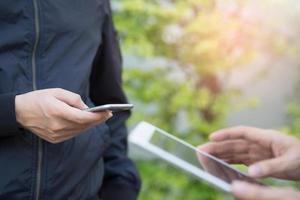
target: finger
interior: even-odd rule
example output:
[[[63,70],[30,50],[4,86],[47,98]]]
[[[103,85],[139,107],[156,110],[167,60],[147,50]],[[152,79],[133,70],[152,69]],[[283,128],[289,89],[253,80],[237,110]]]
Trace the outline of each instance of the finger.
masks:
[[[98,125],[96,124],[90,124],[92,125],[81,127],[80,129],[79,127],[76,129],[71,129],[67,130],[67,128],[65,131],[53,134],[51,140],[48,140],[49,142],[56,143],[62,142],[68,140],[77,136],[84,133],[87,130],[92,127]]]
[[[253,163],[253,157],[252,159],[251,155],[247,154],[235,154],[229,157],[225,157],[221,158],[224,162],[231,164],[244,164],[244,165],[248,166]]]
[[[198,147],[200,151],[203,151],[210,154],[215,156],[223,160],[228,163],[233,164],[244,164],[248,166],[249,165],[262,160],[270,159],[272,156],[272,152],[269,151],[269,150],[262,146],[258,144],[244,140],[229,140],[231,141],[211,142],[206,144]]]
[[[213,155],[220,158],[227,157],[225,158],[231,157],[235,154],[245,154],[249,152],[249,148],[251,144],[251,143],[244,140],[232,140],[230,141],[214,142],[208,143],[199,147],[199,150],[201,150],[205,152]]]
[[[84,125],[95,124],[104,122],[113,116],[112,112],[111,111],[95,112],[89,112],[77,109],[67,105],[62,102],[61,107],[63,107],[62,114],[61,112],[61,117],[67,120],[76,124],[80,124]]]
[[[51,138],[50,140],[48,132],[43,129],[35,127],[36,128],[31,129],[30,131],[35,134],[40,138],[46,141],[50,142]]]
[[[215,132],[210,135],[210,139],[213,141],[220,141],[232,139],[247,139],[247,138],[249,134],[254,135],[255,138],[260,137],[261,137],[261,132],[264,130],[258,128],[242,126],[236,126],[238,127],[233,127],[225,129],[220,130]]]
[[[38,128],[33,128],[35,129],[30,130],[34,133],[39,137],[44,140],[50,143],[54,144],[59,143],[63,141],[65,141],[61,139],[63,135],[64,134],[56,133],[51,133],[44,129]]]
[[[237,142],[237,145],[231,145],[232,142],[229,142],[225,141],[227,142],[209,143],[198,147],[200,151],[203,151],[216,157],[223,160],[224,161],[231,164],[244,164],[249,165],[252,155],[248,153],[247,146],[242,143]],[[203,154],[198,154],[198,158],[200,162],[205,164],[206,162],[202,160],[206,157],[201,155]],[[225,143],[226,144],[221,144],[221,143]]]
[[[276,174],[284,173],[289,167],[289,163],[285,158],[283,155],[282,157],[280,157],[263,161],[256,163],[253,165],[249,167],[248,171],[249,175],[256,178],[260,178],[270,176],[272,176]]]
[[[38,136],[44,140],[53,144],[55,144],[63,142],[75,137],[80,134],[84,132],[85,130],[86,129],[68,130],[62,131],[54,133],[50,133],[50,132],[43,130],[45,129],[35,128],[33,132],[35,132]]]
[[[227,140],[241,139],[248,140],[253,142],[257,142],[264,145],[265,146],[269,146],[271,142],[270,135],[271,137],[270,133],[262,129],[261,129],[250,127],[238,126],[240,127],[236,127],[225,129],[212,133],[210,137],[210,140],[217,142]]]
[[[54,143],[58,143],[69,140],[83,133],[87,129],[83,129],[79,130],[80,129],[76,130],[66,131],[59,133],[58,133],[54,135],[53,136],[49,142]]]
[[[247,166],[248,166],[263,160],[269,159],[273,156],[268,151],[264,151],[264,149],[259,147],[257,144],[257,146],[252,145],[255,147],[250,147],[250,149],[248,153],[235,153],[231,155],[223,156],[221,159],[231,164],[243,164]],[[256,149],[258,150],[255,150]]]
[[[232,184],[232,190],[235,197],[240,200],[283,200],[288,199],[293,200],[299,198],[299,193],[293,190],[289,189],[278,189],[267,187],[249,184],[244,182],[236,181]]]
[[[106,111],[94,113],[91,113],[83,111],[84,114],[82,115],[83,121],[83,123],[87,124],[89,126],[93,126],[106,121],[112,117],[113,117],[113,115],[112,111],[108,110]],[[88,117],[85,118],[85,115],[86,116],[90,116],[90,120]]]
[[[82,101],[81,96],[75,93],[62,89],[53,89],[53,95],[58,99],[64,102],[69,105],[79,109],[85,109],[89,107]]]
[[[65,120],[60,120],[60,126],[62,126],[55,131],[54,130],[50,128],[43,128],[35,127],[32,129],[32,133],[33,132],[41,138],[49,142],[54,144],[62,142],[70,139],[82,133],[93,126],[97,125],[95,124],[87,124],[83,125],[81,124],[77,124],[71,123]]]
[[[210,173],[211,174],[216,176],[223,180],[230,182],[231,178],[230,179],[231,174],[225,172],[227,171],[215,160],[208,157],[198,152],[197,154],[198,160],[200,164],[200,165],[205,171]]]

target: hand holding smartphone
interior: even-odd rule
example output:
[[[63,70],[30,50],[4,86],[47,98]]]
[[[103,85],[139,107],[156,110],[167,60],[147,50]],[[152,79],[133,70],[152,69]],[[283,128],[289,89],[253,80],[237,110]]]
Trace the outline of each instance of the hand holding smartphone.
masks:
[[[130,110],[135,106],[132,104],[105,104],[107,105],[103,105],[90,108],[86,109],[85,110],[85,111],[92,112],[100,112],[104,111],[109,110],[113,112],[119,112],[129,110]]]

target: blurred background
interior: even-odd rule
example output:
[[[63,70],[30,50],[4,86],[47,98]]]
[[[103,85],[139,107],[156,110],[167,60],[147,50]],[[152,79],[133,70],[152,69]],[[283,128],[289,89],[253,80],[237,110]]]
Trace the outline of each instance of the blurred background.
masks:
[[[296,0],[145,0],[112,0],[114,18],[122,48],[124,63],[124,72],[123,76],[125,89],[130,100],[136,106],[128,127],[132,127],[142,120],[147,121],[195,145],[201,144],[206,142],[210,133],[218,129],[229,126],[240,125],[257,126],[263,128],[277,129],[296,136],[300,136],[300,22],[300,3]],[[132,155],[140,171],[143,182],[143,187],[140,200],[194,200],[227,199],[231,198],[160,160],[146,156],[135,156],[134,149]],[[267,180],[272,185],[299,187],[299,184],[275,180]]]

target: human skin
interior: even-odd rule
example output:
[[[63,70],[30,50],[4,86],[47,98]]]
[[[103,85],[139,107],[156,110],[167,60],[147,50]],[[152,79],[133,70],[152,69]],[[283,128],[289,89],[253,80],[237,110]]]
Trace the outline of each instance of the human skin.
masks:
[[[210,137],[211,142],[199,147],[200,149],[217,157],[231,164],[244,164],[248,166],[248,174],[255,178],[272,177],[290,180],[300,180],[300,141],[294,137],[283,134],[277,131],[261,129],[250,127],[245,127],[241,126],[222,130],[213,133]],[[274,188],[257,186],[245,183],[235,182],[233,185],[233,193],[237,199],[245,200],[260,199],[265,200],[272,199],[276,200],[287,199],[300,199],[300,193],[294,190],[282,188]]]
[[[19,95],[16,96],[15,101],[16,121],[24,128],[30,131],[46,141],[53,143],[59,143],[72,138],[86,130],[109,119],[113,115],[110,111],[91,113],[93,112],[82,111],[87,107],[84,103],[79,95],[63,89],[56,88],[52,89],[39,90]]]
[[[300,192],[290,188],[276,188],[260,186],[247,183],[243,182],[234,182],[232,185],[232,190],[235,197],[239,200],[299,200],[300,198]]]

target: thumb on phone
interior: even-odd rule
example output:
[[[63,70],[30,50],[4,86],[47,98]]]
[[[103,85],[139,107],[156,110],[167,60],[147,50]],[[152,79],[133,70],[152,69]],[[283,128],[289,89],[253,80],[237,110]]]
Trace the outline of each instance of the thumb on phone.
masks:
[[[85,109],[89,107],[82,101],[81,96],[75,93],[62,89],[55,89],[54,92],[54,96],[61,101],[62,101],[67,104],[73,107],[80,109]]]

